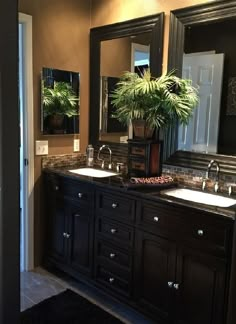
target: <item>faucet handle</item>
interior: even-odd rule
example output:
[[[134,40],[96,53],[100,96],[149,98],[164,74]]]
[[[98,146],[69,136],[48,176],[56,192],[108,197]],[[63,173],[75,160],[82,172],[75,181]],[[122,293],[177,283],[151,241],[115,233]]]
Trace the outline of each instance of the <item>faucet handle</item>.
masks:
[[[227,183],[226,185],[228,189],[228,194],[231,195],[233,191],[233,188],[236,187],[236,183]]]
[[[202,190],[203,192],[206,188],[207,181],[209,181],[209,178],[204,178],[203,176],[202,181]]]
[[[124,163],[120,162],[117,162],[116,167],[116,171],[119,173],[123,171],[124,169]]]
[[[214,185],[214,191],[217,193],[219,189],[219,183],[217,180]]]

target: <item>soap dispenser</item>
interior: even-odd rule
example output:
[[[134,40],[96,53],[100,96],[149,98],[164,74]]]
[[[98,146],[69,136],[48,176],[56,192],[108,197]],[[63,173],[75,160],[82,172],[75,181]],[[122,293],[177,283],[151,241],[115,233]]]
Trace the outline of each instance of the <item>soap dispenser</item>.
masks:
[[[94,149],[92,145],[90,143],[87,147],[86,152],[86,158],[87,166],[89,167],[93,167],[94,159]]]

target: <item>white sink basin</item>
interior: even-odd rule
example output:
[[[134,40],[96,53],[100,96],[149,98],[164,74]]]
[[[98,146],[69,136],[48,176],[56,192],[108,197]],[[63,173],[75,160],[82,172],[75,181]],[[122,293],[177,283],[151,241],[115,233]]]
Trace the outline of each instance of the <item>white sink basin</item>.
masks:
[[[221,196],[190,189],[181,188],[179,189],[171,189],[162,191],[162,193],[166,194],[166,195],[186,200],[199,203],[221,207],[229,207],[235,204],[236,204],[236,200],[231,198]]]
[[[117,173],[104,170],[102,170],[91,168],[79,168],[77,169],[69,170],[69,172],[75,173],[79,175],[81,175],[93,177],[100,178],[108,177],[118,175]]]

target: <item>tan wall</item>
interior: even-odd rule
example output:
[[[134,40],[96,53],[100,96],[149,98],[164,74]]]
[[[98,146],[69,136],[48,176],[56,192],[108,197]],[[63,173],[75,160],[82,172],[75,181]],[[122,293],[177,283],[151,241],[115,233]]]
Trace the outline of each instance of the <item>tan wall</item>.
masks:
[[[80,93],[81,97],[80,106],[81,110],[80,119],[80,140],[81,150],[84,151],[88,140],[88,107],[89,93],[88,89],[89,75],[89,39],[90,17],[90,1],[78,0],[19,0],[19,12],[32,15],[33,25],[33,87],[34,103],[33,107],[34,113],[34,140],[43,139],[48,139],[49,143],[49,154],[56,154],[71,153],[73,149],[73,135],[59,136],[42,136],[40,130],[40,74],[42,67],[48,67],[71,71],[76,71],[80,72]],[[35,237],[35,260],[37,265],[39,261],[41,253],[40,249],[41,245],[40,239],[42,236],[42,227],[40,215],[40,209],[42,206],[40,179],[41,171],[41,157],[35,156]]]
[[[213,2],[213,0],[92,0],[91,27],[95,27],[99,26],[123,21],[140,17],[158,13],[163,12],[165,13],[165,22],[164,45],[163,68],[165,72],[167,65],[168,46],[169,28],[169,15],[170,11],[176,9],[180,8],[209,2]]]

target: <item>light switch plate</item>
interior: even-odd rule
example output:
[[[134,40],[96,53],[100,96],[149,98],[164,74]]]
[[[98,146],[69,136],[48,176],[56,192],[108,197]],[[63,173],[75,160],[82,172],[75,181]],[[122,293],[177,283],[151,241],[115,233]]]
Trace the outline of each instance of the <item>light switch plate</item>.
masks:
[[[48,141],[46,140],[42,141],[36,141],[36,155],[47,155],[48,153]]]
[[[74,152],[79,152],[80,150],[80,139],[74,139]]]

